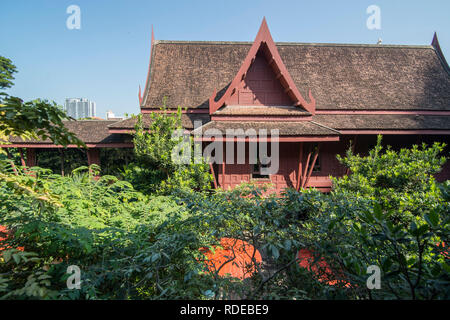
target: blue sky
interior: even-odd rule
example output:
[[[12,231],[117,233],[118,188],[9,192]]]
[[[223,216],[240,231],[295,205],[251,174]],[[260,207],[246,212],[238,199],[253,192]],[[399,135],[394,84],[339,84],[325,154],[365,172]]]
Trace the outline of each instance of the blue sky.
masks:
[[[196,1],[155,1],[133,0],[123,1],[89,0],[0,0],[0,55],[10,58],[18,68],[15,84],[7,93],[26,99],[45,98],[63,105],[65,97],[85,97],[97,102],[97,116],[104,117],[109,108],[118,115],[139,112],[137,93],[139,84],[144,87],[147,73],[150,48],[151,27],[153,23],[156,39],[181,40],[253,41],[263,17],[266,16],[274,41],[341,43],[375,43],[381,37],[384,44],[408,44],[427,45],[431,43],[433,32],[437,31],[444,55],[450,62],[450,0],[406,1],[401,0],[391,1],[358,0],[336,1],[269,0],[255,1]],[[369,30],[366,26],[367,15],[366,8],[370,5],[378,5],[381,10],[381,30]],[[66,26],[67,15],[66,10],[69,5],[78,5],[81,10],[81,30],[69,30]]]

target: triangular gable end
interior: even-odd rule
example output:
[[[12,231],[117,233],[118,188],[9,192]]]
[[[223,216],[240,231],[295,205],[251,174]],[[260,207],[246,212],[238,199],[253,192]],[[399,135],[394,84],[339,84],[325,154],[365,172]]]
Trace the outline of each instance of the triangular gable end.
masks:
[[[209,100],[209,110],[211,115],[228,102],[237,101],[236,95],[237,95],[243,80],[245,80],[251,68],[254,63],[258,64],[258,60],[261,60],[261,56],[265,55],[268,66],[270,66],[276,79],[282,87],[284,95],[288,96],[295,106],[300,106],[311,114],[315,114],[315,100],[309,89],[309,97],[311,102],[307,102],[300,93],[285,66],[280,56],[276,46],[272,38],[265,19],[264,18],[255,40],[239,70],[224,94],[217,102],[215,99],[217,94],[216,89]],[[262,103],[265,105],[270,105],[270,98],[267,99],[268,103]]]

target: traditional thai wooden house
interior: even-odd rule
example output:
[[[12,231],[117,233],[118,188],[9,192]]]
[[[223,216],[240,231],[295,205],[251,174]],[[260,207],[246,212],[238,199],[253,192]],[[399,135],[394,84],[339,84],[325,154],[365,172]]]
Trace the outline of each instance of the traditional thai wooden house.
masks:
[[[183,127],[193,131],[195,120],[202,125],[194,130],[197,134],[212,129],[224,132],[228,129],[279,129],[279,170],[275,174],[261,175],[261,164],[216,163],[211,165],[217,187],[231,188],[244,181],[271,182],[278,192],[287,187],[315,187],[327,192],[331,187],[330,175],[339,176],[347,173],[336,159],[336,155],[345,153],[351,142],[355,152],[366,152],[374,143],[378,134],[384,135],[384,143],[397,147],[406,147],[416,143],[439,141],[448,142],[450,131],[450,69],[441,51],[436,34],[430,46],[287,43],[274,43],[264,18],[254,42],[166,41],[155,40],[152,32],[151,53],[147,79],[143,93],[139,90],[140,108],[146,122],[150,121],[150,112],[158,112],[164,98],[168,108],[175,111],[178,106],[187,108],[183,113]],[[112,123],[98,122],[94,131],[91,122],[78,122],[73,131],[82,135],[93,150],[110,146],[130,147],[129,135],[134,127],[134,118]],[[450,166],[448,162],[437,178],[444,181],[450,178]],[[230,139],[223,138],[222,142],[251,141],[246,135]],[[214,139],[203,135],[201,139],[205,147]],[[10,146],[33,148],[30,144],[16,142]]]

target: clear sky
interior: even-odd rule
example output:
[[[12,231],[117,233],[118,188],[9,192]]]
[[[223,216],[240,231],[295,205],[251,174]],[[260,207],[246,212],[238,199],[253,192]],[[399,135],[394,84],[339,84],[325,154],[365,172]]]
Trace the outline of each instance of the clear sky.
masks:
[[[429,45],[436,30],[444,54],[450,63],[450,0],[407,1],[399,0],[348,0],[334,1],[273,0],[251,1],[236,0],[218,1],[191,0],[187,1],[101,0],[0,0],[0,55],[10,58],[18,68],[15,84],[7,93],[26,99],[43,98],[55,101],[62,105],[66,97],[85,97],[97,102],[97,116],[104,117],[109,108],[118,115],[139,112],[138,95],[138,84],[144,88],[148,67],[150,49],[151,27],[153,23],[156,39],[179,40],[253,41],[264,15],[275,41],[338,43],[376,43],[379,37],[386,44]],[[369,30],[365,24],[370,14],[365,13],[369,5],[377,5],[381,11],[381,30]],[[81,11],[81,29],[69,30],[65,24],[69,15],[66,11],[69,5],[78,5]]]

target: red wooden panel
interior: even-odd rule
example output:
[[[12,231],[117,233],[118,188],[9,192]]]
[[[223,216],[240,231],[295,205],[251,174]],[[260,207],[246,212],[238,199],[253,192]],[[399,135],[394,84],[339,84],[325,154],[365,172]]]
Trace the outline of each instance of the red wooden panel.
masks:
[[[274,72],[268,64],[264,56],[261,52],[256,55],[256,59],[250,67],[246,75],[239,85],[236,93],[229,98],[226,102],[229,105],[292,105],[293,102],[285,92],[279,80],[277,80]]]

